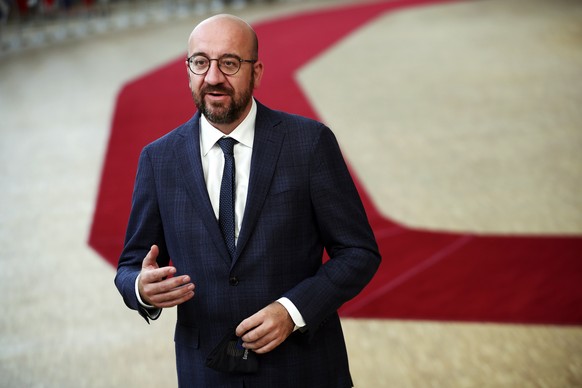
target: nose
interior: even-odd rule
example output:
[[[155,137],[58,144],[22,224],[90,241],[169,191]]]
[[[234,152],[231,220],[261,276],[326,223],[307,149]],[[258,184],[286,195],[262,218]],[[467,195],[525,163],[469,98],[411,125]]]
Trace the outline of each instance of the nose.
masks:
[[[216,60],[211,60],[210,62],[210,66],[206,74],[205,75],[205,79],[206,83],[212,85],[216,85],[224,82],[225,80],[225,76],[220,69],[218,65],[218,61]]]

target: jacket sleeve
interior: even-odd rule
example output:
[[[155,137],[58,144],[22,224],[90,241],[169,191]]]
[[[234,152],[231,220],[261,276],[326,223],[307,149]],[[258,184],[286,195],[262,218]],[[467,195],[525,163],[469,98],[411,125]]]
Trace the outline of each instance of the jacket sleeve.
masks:
[[[302,315],[307,325],[307,330],[313,334],[321,324],[343,304],[358,294],[372,278],[380,265],[381,257],[363,205],[334,135],[329,128],[322,125],[322,129],[313,149],[310,162],[310,194],[318,229],[329,258],[319,269],[315,275],[301,282],[285,295],[294,303]]]
[[[146,147],[140,155],[133,193],[131,210],[125,238],[124,248],[119,259],[115,280],[115,284],[121,294],[126,305],[130,308],[138,311],[147,322],[152,317],[146,308],[139,303],[136,293],[136,280],[141,270],[142,262],[153,244],[159,245],[160,253],[156,261],[160,267],[169,265],[169,261],[165,241],[162,221],[160,216],[153,164]]]

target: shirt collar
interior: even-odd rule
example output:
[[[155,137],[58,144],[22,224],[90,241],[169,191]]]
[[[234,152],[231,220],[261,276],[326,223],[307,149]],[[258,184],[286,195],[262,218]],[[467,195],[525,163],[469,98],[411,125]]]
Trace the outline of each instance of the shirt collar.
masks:
[[[245,118],[228,136],[236,140],[241,144],[252,149],[253,145],[257,110],[257,106],[253,97],[252,102],[251,110]],[[201,144],[203,156],[206,156],[210,150],[220,138],[225,137],[223,133],[213,126],[209,122],[204,115],[200,115]]]

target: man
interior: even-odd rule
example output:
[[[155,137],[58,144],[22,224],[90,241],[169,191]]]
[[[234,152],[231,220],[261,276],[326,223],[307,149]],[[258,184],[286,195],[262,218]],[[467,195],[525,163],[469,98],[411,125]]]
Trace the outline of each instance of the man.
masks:
[[[178,380],[181,387],[352,387],[346,350],[337,310],[342,304],[356,295],[370,280],[381,262],[377,246],[360,200],[333,134],[323,124],[301,117],[271,110],[252,98],[253,89],[260,85],[264,64],[259,60],[257,36],[247,22],[230,15],[217,15],[200,23],[189,36],[186,66],[191,92],[198,111],[189,121],[144,148],[140,157],[124,250],[121,255],[115,282],[129,308],[137,309],[145,319],[156,319],[163,308],[179,306],[175,337]],[[229,332],[239,337],[243,347],[258,359],[258,369],[251,373],[218,371],[205,365],[209,354]],[[330,258],[322,265],[324,248]]]

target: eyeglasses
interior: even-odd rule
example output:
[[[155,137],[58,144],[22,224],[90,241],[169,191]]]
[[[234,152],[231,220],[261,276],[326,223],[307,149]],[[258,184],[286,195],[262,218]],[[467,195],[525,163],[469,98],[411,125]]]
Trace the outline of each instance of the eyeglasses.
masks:
[[[187,58],[188,66],[191,72],[197,75],[202,75],[206,74],[210,67],[212,61],[217,61],[218,66],[222,73],[226,75],[235,75],[240,69],[243,62],[255,64],[258,60],[247,60],[231,54],[226,54],[218,58],[213,59],[209,58],[205,55],[199,54],[195,54]]]

